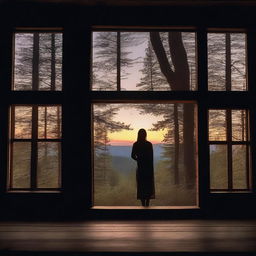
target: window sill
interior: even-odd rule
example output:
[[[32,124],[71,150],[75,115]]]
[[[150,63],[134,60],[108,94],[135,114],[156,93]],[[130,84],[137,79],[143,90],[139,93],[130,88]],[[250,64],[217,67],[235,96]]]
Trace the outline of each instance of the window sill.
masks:
[[[159,210],[157,209],[164,210],[170,210],[168,209],[179,210],[187,209],[189,210],[200,209],[200,207],[198,206],[150,206],[146,207],[142,206],[94,206],[90,208],[93,210]]]
[[[59,190],[58,191],[56,190],[39,190],[35,191],[23,190],[9,190],[11,191],[7,191],[6,194],[17,194],[15,193],[20,194],[47,194],[45,193],[52,194],[60,194],[63,192]]]

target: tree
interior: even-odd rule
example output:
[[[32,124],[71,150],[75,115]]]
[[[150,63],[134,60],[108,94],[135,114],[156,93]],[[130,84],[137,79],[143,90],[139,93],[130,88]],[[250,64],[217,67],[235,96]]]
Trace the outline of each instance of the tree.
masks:
[[[151,91],[168,89],[166,80],[162,73],[161,73],[159,65],[151,45],[150,41],[148,41],[148,45],[146,49],[145,56],[143,62],[143,68],[140,70],[143,75],[143,76],[140,81],[141,82],[136,85],[139,89],[148,91],[147,90]]]
[[[167,53],[165,49],[161,40],[159,32],[150,32],[150,40],[153,48],[158,60],[160,67],[161,71],[167,80],[171,90],[179,91],[186,91],[190,90],[190,73],[188,60],[186,51],[182,40],[182,36],[181,32],[168,32],[168,42],[170,54],[173,66],[173,69],[168,59]],[[194,131],[194,108],[193,104],[184,104],[183,126],[184,146],[184,164],[186,176],[186,183],[189,188],[193,187],[195,184],[194,180],[195,180],[196,169],[195,162]]]
[[[93,69],[92,90],[121,90],[121,80],[126,79],[126,75],[125,68],[132,66],[136,60],[129,57],[130,52],[127,50],[130,46],[138,44],[141,40],[139,36],[133,33],[127,32],[95,32],[93,40]]]
[[[130,126],[125,124],[122,122],[114,121],[114,117],[117,113],[119,109],[118,105],[114,106],[111,104],[94,104],[94,113],[93,117],[94,125],[94,168],[95,178],[97,182],[104,183],[109,182],[111,185],[113,181],[108,179],[114,176],[112,172],[111,162],[111,158],[108,151],[109,140],[108,135],[109,132],[119,131],[124,129],[127,130],[131,130]]]
[[[62,33],[17,33],[15,36],[15,57],[14,80],[14,90],[61,90],[62,86]]]

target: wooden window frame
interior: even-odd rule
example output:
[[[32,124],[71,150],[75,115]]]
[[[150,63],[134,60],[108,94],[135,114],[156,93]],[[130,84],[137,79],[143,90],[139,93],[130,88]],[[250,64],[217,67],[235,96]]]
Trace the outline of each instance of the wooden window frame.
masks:
[[[9,183],[8,190],[11,191],[24,191],[28,190],[33,191],[47,191],[51,190],[54,191],[59,191],[61,188],[61,147],[62,143],[61,128],[58,129],[60,137],[55,139],[45,138],[38,138],[38,115],[39,107],[45,107],[45,109],[48,107],[57,107],[57,110],[60,111],[62,105],[56,105],[50,104],[52,105],[39,104],[35,105],[27,104],[23,104],[21,105],[12,105],[10,108],[10,128],[9,151],[9,180],[8,185]],[[54,188],[41,188],[37,186],[37,170],[38,156],[38,142],[55,142],[60,143],[60,149],[58,163],[59,161],[58,168],[58,187]],[[13,188],[12,184],[13,168],[12,170],[13,156],[13,143],[17,142],[31,142],[30,165],[30,187],[26,188]],[[19,106],[26,107],[32,107],[31,126],[31,138],[27,139],[21,139],[15,138],[14,132],[15,128],[15,107],[21,107]],[[61,122],[57,124],[61,127]]]
[[[63,139],[62,135],[63,131],[63,109],[64,101],[63,78],[63,72],[64,38],[63,28],[59,27],[17,27],[11,32],[12,52],[12,64],[10,86],[4,90],[5,96],[9,99],[7,108],[8,114],[8,125],[9,129],[8,140],[7,165],[6,164],[7,171],[5,192],[10,193],[42,193],[60,193],[63,189],[63,176],[62,172],[63,166]],[[62,89],[54,91],[48,90],[33,90],[33,84],[31,90],[14,90],[14,71],[15,49],[15,33],[46,33],[50,34],[54,33],[58,33],[62,34],[62,70],[61,74],[62,78]],[[56,142],[60,143],[59,167],[58,188],[37,188],[37,160],[38,142]],[[11,179],[12,146],[11,144],[16,141],[21,142],[31,141],[31,146],[30,183],[31,183],[29,188],[12,188]],[[37,134],[38,122],[37,124],[38,107],[43,107],[58,106],[61,108],[61,114],[60,127],[61,137],[58,139],[42,139],[36,138]],[[16,106],[31,106],[33,110],[32,119],[32,126],[31,139],[14,139],[11,133],[14,125],[12,113],[12,109]]]
[[[227,172],[228,188],[226,189],[210,189],[211,193],[218,192],[246,192],[251,193],[252,191],[251,180],[251,159],[250,155],[251,149],[251,143],[249,131],[250,124],[249,115],[249,110],[247,109],[233,109],[228,108],[224,109],[217,109],[220,110],[225,110],[226,135],[226,140],[209,140],[209,137],[208,140],[209,149],[211,145],[226,145],[227,147]],[[232,146],[234,145],[245,145],[246,147],[246,184],[247,188],[245,189],[237,189],[233,188],[233,175]],[[246,116],[245,132],[246,138],[244,141],[236,141],[232,140],[232,111],[235,110],[245,110]],[[208,116],[208,125],[209,123],[209,114]],[[215,109],[209,109],[209,111],[212,110],[217,110]],[[210,159],[210,155],[209,153],[209,157]]]

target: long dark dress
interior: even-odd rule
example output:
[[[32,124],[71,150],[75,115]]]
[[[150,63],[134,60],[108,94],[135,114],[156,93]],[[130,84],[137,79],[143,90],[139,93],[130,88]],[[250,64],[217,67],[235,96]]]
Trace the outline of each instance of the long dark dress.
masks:
[[[155,197],[154,175],[153,158],[153,148],[151,143],[147,141],[138,141],[133,144],[133,145],[131,157],[135,160],[137,161],[137,170],[136,174],[137,186],[137,199],[154,199]]]

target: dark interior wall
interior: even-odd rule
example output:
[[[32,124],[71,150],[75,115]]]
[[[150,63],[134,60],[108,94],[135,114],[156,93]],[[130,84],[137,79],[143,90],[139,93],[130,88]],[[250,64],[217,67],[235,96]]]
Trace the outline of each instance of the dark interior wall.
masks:
[[[0,139],[0,215],[2,219],[37,218],[35,219],[78,218],[161,218],[186,217],[254,217],[256,212],[251,206],[256,204],[255,190],[250,194],[209,194],[207,169],[209,157],[203,153],[207,143],[199,145],[200,204],[201,210],[110,210],[91,210],[91,177],[90,106],[91,94],[89,89],[90,77],[90,53],[91,31],[94,26],[125,27],[154,27],[165,28],[169,26],[180,28],[191,28],[205,32],[207,28],[239,29],[254,32],[256,25],[255,6],[216,5],[134,6],[114,6],[102,5],[88,6],[76,3],[56,3],[51,4],[35,3],[2,3],[0,8],[0,131],[2,135]],[[6,193],[7,148],[8,136],[8,106],[13,103],[59,103],[63,105],[63,176],[63,191],[59,193]],[[12,75],[12,33],[18,28],[27,29],[62,28],[64,33],[63,56],[63,92],[45,96],[41,96],[41,93],[23,92],[10,92]],[[201,84],[205,80],[207,63],[201,62]],[[248,43],[251,50],[256,42],[256,31],[254,36],[250,36]],[[251,67],[255,67],[256,55],[252,49],[252,54],[249,58]],[[201,127],[201,138],[207,138],[207,127]],[[240,99],[240,105],[247,105],[248,96]],[[198,96],[200,101],[207,101],[203,92]],[[251,85],[256,81],[255,76],[249,77]],[[254,106],[252,94],[250,105]],[[131,98],[136,97],[136,94],[131,93]],[[254,141],[251,149],[255,149]],[[201,54],[206,54],[202,50]],[[251,89],[254,94],[255,89]]]

